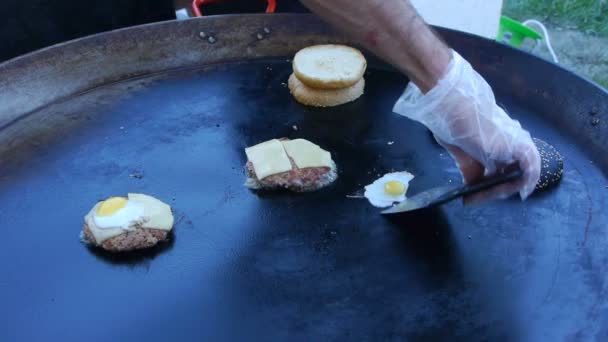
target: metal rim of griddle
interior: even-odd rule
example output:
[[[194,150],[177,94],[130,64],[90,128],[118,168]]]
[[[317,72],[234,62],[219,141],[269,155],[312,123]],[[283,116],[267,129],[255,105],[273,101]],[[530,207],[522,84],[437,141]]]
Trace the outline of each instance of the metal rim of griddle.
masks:
[[[209,64],[266,57],[289,56],[307,45],[329,42],[350,43],[349,39],[333,30],[314,16],[305,14],[260,15],[231,15],[156,23],[108,32],[57,45],[10,60],[0,65],[0,142],[7,142],[4,128],[42,107],[59,100],[111,82],[174,69],[195,67]],[[473,47],[461,52],[497,91],[504,91],[517,98],[568,134],[576,137],[578,143],[586,147],[590,158],[606,169],[608,164],[608,92],[589,81],[561,67],[505,45],[469,34],[438,27],[438,31],[451,46],[469,45]],[[9,144],[1,144],[0,155],[10,148]]]

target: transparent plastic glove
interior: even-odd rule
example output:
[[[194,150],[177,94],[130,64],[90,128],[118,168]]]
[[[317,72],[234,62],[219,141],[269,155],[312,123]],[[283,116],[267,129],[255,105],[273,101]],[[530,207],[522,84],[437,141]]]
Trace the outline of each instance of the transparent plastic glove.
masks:
[[[532,193],[540,177],[540,155],[529,134],[518,122],[512,119],[497,105],[491,88],[483,78],[457,53],[453,50],[453,57],[446,74],[428,94],[422,94],[418,87],[410,82],[404,93],[394,106],[393,111],[423,124],[432,131],[439,143],[444,146],[456,161],[466,183],[471,184],[495,173],[504,171],[518,164],[524,173],[523,178],[515,182],[496,187],[467,200],[473,202],[497,198],[506,198],[518,192],[523,200]]]

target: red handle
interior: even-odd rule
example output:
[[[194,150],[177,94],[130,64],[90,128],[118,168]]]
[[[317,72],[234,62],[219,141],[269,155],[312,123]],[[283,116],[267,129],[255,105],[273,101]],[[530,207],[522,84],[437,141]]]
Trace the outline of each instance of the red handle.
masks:
[[[202,17],[203,15],[200,9],[202,5],[213,3],[218,3],[226,1],[227,0],[193,0],[192,5],[192,9],[194,13],[194,15],[198,17]],[[276,9],[276,0],[267,0],[268,5],[265,12],[268,13],[274,13]]]

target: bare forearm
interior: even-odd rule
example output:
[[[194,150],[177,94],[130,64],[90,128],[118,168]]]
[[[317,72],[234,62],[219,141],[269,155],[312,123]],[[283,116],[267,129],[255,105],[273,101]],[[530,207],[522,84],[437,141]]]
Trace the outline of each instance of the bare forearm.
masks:
[[[318,15],[349,34],[360,42],[370,50],[409,76],[422,91],[426,92],[432,88],[445,72],[450,61],[451,57],[449,48],[444,44],[422,20],[408,0],[363,0],[359,1],[345,0],[301,0],[305,5]]]

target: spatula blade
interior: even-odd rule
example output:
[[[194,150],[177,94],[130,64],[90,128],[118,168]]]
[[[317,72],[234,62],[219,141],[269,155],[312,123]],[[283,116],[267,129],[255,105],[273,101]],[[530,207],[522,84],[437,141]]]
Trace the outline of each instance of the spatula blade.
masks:
[[[433,203],[436,199],[440,198],[445,194],[457,188],[456,186],[444,186],[442,187],[438,187],[427,190],[408,198],[404,201],[393,206],[381,212],[382,215],[401,213],[420,209],[428,206]]]

